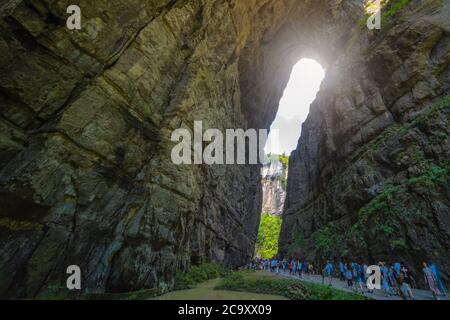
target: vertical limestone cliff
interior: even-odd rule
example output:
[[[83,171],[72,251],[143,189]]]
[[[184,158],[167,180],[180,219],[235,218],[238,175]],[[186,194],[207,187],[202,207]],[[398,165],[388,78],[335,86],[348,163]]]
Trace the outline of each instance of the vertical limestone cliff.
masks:
[[[267,214],[280,216],[283,212],[286,195],[286,188],[288,171],[284,164],[279,161],[278,156],[275,156],[275,158],[271,160],[263,166],[262,171],[262,213]]]
[[[0,297],[36,297],[55,290],[65,294],[66,266],[81,266],[83,292],[119,292],[151,288],[164,291],[173,287],[175,273],[201,261],[217,261],[232,267],[244,264],[253,254],[262,201],[260,166],[173,165],[170,155],[174,143],[170,139],[173,129],[184,128],[192,131],[195,120],[203,120],[203,128],[269,128],[293,65],[302,57],[316,58],[327,70],[327,78],[304,127],[297,152],[291,160],[281,245],[282,251],[301,250],[312,255],[319,254],[314,235],[334,228],[340,237],[355,229],[355,236],[346,241],[345,248],[374,259],[385,253],[411,261],[416,257],[432,257],[441,263],[448,262],[449,234],[449,211],[448,172],[448,109],[443,99],[449,88],[449,0],[414,0],[401,12],[391,17],[381,31],[368,33],[359,23],[364,16],[364,0],[117,0],[99,1],[8,0],[0,3]],[[72,32],[66,28],[67,5],[78,4],[82,10],[82,30]],[[387,221],[383,233],[365,227],[364,219]]]
[[[261,209],[260,166],[175,166],[169,157],[174,143],[170,141],[172,130],[180,128],[193,129],[194,120],[202,120],[204,128],[248,128],[250,124],[241,101],[239,70],[240,54],[250,39],[258,42],[266,31],[275,30],[280,23],[275,16],[287,11],[289,2],[259,1],[168,0],[58,1],[34,0],[30,1],[8,1],[0,3],[0,258],[0,297],[33,297],[55,291],[66,292],[66,267],[77,264],[81,268],[83,292],[118,292],[152,288],[164,291],[173,287],[175,270],[185,270],[192,262],[217,261],[231,267],[242,265],[252,258]],[[66,9],[69,4],[78,4],[82,11],[82,29],[71,31],[66,28]]]
[[[283,226],[280,240],[283,253],[305,256],[311,259],[351,259],[370,263],[403,261],[414,271],[419,282],[422,261],[435,261],[450,277],[450,177],[449,173],[450,95],[450,1],[430,1],[411,1],[405,6],[388,6],[383,13],[383,25],[380,31],[363,31],[354,35],[357,44],[350,42],[344,54],[335,57],[334,64],[328,68],[326,78],[303,129],[298,147],[291,157]]]

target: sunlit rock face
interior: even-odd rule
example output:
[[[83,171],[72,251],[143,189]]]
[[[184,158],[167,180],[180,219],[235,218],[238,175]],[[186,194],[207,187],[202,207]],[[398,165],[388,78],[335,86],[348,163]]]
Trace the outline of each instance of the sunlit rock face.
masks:
[[[66,267],[77,264],[82,270],[82,293],[132,291],[151,287],[164,292],[173,286],[176,269],[185,270],[192,263],[215,260],[233,268],[247,262],[253,254],[262,201],[260,165],[212,166],[201,165],[177,166],[171,162],[171,132],[178,128],[192,129],[195,120],[201,120],[206,128],[269,128],[293,65],[302,57],[314,58],[327,68],[327,79],[303,129],[299,146],[291,161],[281,248],[284,253],[298,234],[304,236],[304,249],[313,257],[318,255],[312,236],[332,221],[343,235],[360,219],[359,211],[392,184],[403,189],[407,209],[392,217],[394,226],[390,236],[367,229],[360,241],[347,242],[351,253],[371,258],[398,256],[411,263],[416,257],[433,258],[439,263],[448,262],[449,241],[448,184],[440,183],[442,161],[448,159],[448,114],[445,108],[428,115],[430,103],[447,93],[449,82],[449,22],[447,1],[415,1],[379,32],[368,33],[359,22],[364,15],[363,0],[317,0],[198,0],[22,1],[0,3],[0,297],[12,298],[66,293]],[[82,10],[82,30],[72,32],[66,28],[67,5],[79,4]],[[432,179],[421,184],[406,184],[410,180],[430,173]],[[424,118],[404,131],[396,130],[422,114]],[[400,203],[392,194],[388,204]],[[406,239],[406,250],[399,240]]]
[[[276,215],[280,216],[283,212],[286,195],[287,171],[288,171],[278,159],[276,159],[269,162],[263,166],[262,171],[262,213],[265,214]]]

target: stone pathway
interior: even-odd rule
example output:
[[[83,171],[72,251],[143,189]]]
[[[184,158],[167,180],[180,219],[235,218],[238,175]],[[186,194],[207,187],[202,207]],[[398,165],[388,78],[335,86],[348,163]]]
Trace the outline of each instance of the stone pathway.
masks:
[[[363,287],[365,291],[364,295],[373,299],[378,300],[402,300],[401,296],[392,295],[394,296],[388,296],[381,290],[375,290],[374,293],[368,293],[367,289],[364,285]],[[322,276],[318,275],[304,275],[303,279],[301,279],[297,276],[291,275],[288,273],[280,272],[282,273],[277,274],[282,277],[297,279],[304,281],[313,283],[322,284]],[[434,300],[434,299],[430,291],[423,290],[417,289],[412,289],[416,300]],[[355,292],[347,287],[347,283],[336,278],[333,278],[332,283],[332,287],[348,292]],[[440,300],[450,300],[448,295],[445,297],[439,297]]]

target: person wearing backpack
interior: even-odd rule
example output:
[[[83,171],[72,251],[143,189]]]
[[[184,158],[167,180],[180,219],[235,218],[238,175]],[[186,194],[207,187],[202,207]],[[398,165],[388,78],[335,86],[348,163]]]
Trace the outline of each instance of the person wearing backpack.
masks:
[[[398,283],[400,284],[400,288],[404,298],[412,300],[415,300],[414,295],[411,288],[413,280],[412,276],[406,266],[402,266],[400,272],[400,274],[398,278]]]
[[[348,287],[349,289],[353,289],[353,273],[351,268],[349,264],[346,264],[345,273],[345,278],[347,282]]]

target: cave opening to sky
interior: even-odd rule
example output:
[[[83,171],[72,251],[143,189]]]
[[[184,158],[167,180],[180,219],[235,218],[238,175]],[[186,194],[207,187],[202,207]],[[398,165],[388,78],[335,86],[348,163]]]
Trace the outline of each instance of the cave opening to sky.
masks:
[[[282,216],[285,199],[287,183],[287,157],[281,155],[289,156],[296,149],[301,133],[302,125],[309,113],[311,104],[315,99],[325,76],[325,72],[323,68],[317,61],[305,58],[298,61],[292,69],[290,78],[280,101],[276,117],[270,128],[270,133],[265,147],[266,161],[261,173],[263,194],[262,205],[262,216],[258,232],[255,252],[257,257],[265,259],[270,259],[278,254],[278,245],[282,221]]]
[[[325,72],[322,66],[315,60],[305,58],[300,60],[293,67],[288,84],[280,101],[277,116],[272,124],[271,129],[265,150],[266,154],[286,154],[288,157],[296,147],[301,133],[302,124],[306,119],[309,113],[311,103],[315,100],[321,84],[325,76]]]

